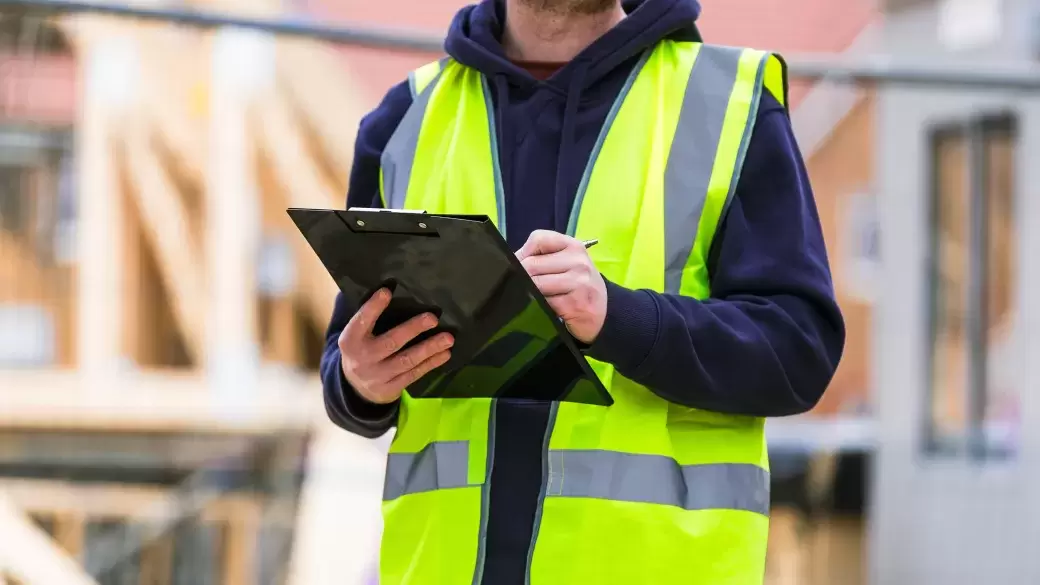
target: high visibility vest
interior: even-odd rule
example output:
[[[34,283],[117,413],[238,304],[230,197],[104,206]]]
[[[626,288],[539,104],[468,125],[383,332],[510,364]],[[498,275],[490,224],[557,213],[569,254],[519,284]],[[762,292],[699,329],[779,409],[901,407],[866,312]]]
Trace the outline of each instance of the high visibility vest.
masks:
[[[616,372],[610,364],[588,360],[616,402],[609,407],[553,402],[543,453],[542,487],[527,566],[529,585],[668,585],[672,584],[753,585],[762,584],[768,531],[769,475],[763,419],[709,412],[672,404]],[[786,69],[779,57],[761,51],[664,40],[641,57],[609,112],[578,189],[566,232],[579,239],[600,239],[588,252],[605,278],[631,289],[646,289],[704,299],[710,294],[707,260],[714,234],[734,194],[763,89],[786,104]],[[469,585],[481,582],[489,496],[490,460],[495,440],[495,405],[491,399],[413,399],[405,394],[387,464],[381,566],[381,585]],[[382,155],[382,202],[389,208],[422,209],[432,213],[487,214],[504,234],[508,228],[489,85],[483,74],[447,58],[415,70],[409,78],[414,100]]]

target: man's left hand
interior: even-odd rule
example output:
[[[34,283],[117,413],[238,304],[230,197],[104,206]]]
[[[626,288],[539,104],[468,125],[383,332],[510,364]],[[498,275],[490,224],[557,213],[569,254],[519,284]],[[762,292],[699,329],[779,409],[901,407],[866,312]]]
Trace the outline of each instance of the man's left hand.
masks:
[[[541,292],[575,338],[586,344],[590,344],[596,339],[604,324],[607,305],[607,295],[604,280],[590,258],[584,245],[581,241],[557,232],[536,229],[516,255]]]

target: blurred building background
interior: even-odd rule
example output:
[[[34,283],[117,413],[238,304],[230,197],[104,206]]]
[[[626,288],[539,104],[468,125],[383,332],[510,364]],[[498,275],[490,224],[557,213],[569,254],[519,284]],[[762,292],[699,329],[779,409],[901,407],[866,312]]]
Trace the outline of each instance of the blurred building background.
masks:
[[[358,120],[408,71],[438,57],[435,41],[462,3],[458,0],[130,0],[86,6],[82,2],[0,1],[0,585],[375,584],[383,458],[389,438],[365,442],[326,422],[316,370],[335,286],[283,212],[286,207],[342,207]],[[755,46],[788,54],[795,74],[791,114],[811,175],[849,333],[845,359],[823,402],[809,415],[770,422],[774,498],[768,577],[769,585],[1040,584],[1040,512],[1040,413],[1040,310],[1027,302],[1040,282],[1040,213],[1040,0],[705,0],[701,30],[708,42]],[[335,41],[209,24],[204,14],[279,20],[284,34],[312,27],[342,27]],[[348,32],[390,29],[408,46],[390,47]],[[180,24],[121,13],[128,8],[179,15]]]

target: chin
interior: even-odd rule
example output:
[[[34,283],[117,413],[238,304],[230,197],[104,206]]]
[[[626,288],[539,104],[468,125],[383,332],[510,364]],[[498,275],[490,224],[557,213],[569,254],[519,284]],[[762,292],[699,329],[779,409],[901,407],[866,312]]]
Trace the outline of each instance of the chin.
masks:
[[[516,0],[520,3],[539,11],[543,11],[564,14],[596,14],[611,11],[617,4],[617,0]]]

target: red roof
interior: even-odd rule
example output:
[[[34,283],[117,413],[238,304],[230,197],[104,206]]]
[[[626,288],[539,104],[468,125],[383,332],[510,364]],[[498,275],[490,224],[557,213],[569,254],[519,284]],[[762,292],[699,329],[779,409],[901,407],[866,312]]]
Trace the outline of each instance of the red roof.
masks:
[[[71,124],[75,118],[77,98],[76,64],[70,56],[1,54],[0,59],[0,119],[60,126]]]
[[[814,53],[837,53],[845,50],[879,13],[877,0],[702,0],[704,8],[698,25],[706,41],[737,46],[746,46],[789,54]],[[811,85],[795,81],[791,88],[791,102],[796,105]]]
[[[870,22],[878,12],[876,0],[705,0],[702,14],[698,24],[706,41],[731,45],[745,46],[791,53],[830,53],[843,51]]]
[[[786,53],[830,53],[843,51],[878,14],[877,0],[702,0],[703,10],[699,26],[706,40],[720,44],[748,46]],[[369,0],[312,0],[312,13],[326,22],[424,32],[431,35],[443,34],[461,3],[457,0],[412,0],[408,2],[373,2]],[[409,71],[435,58],[437,54],[422,54],[351,48],[342,49],[358,82],[364,83],[367,102],[373,106],[388,88],[404,79]],[[792,90],[792,99],[797,100],[806,88],[796,85]]]

